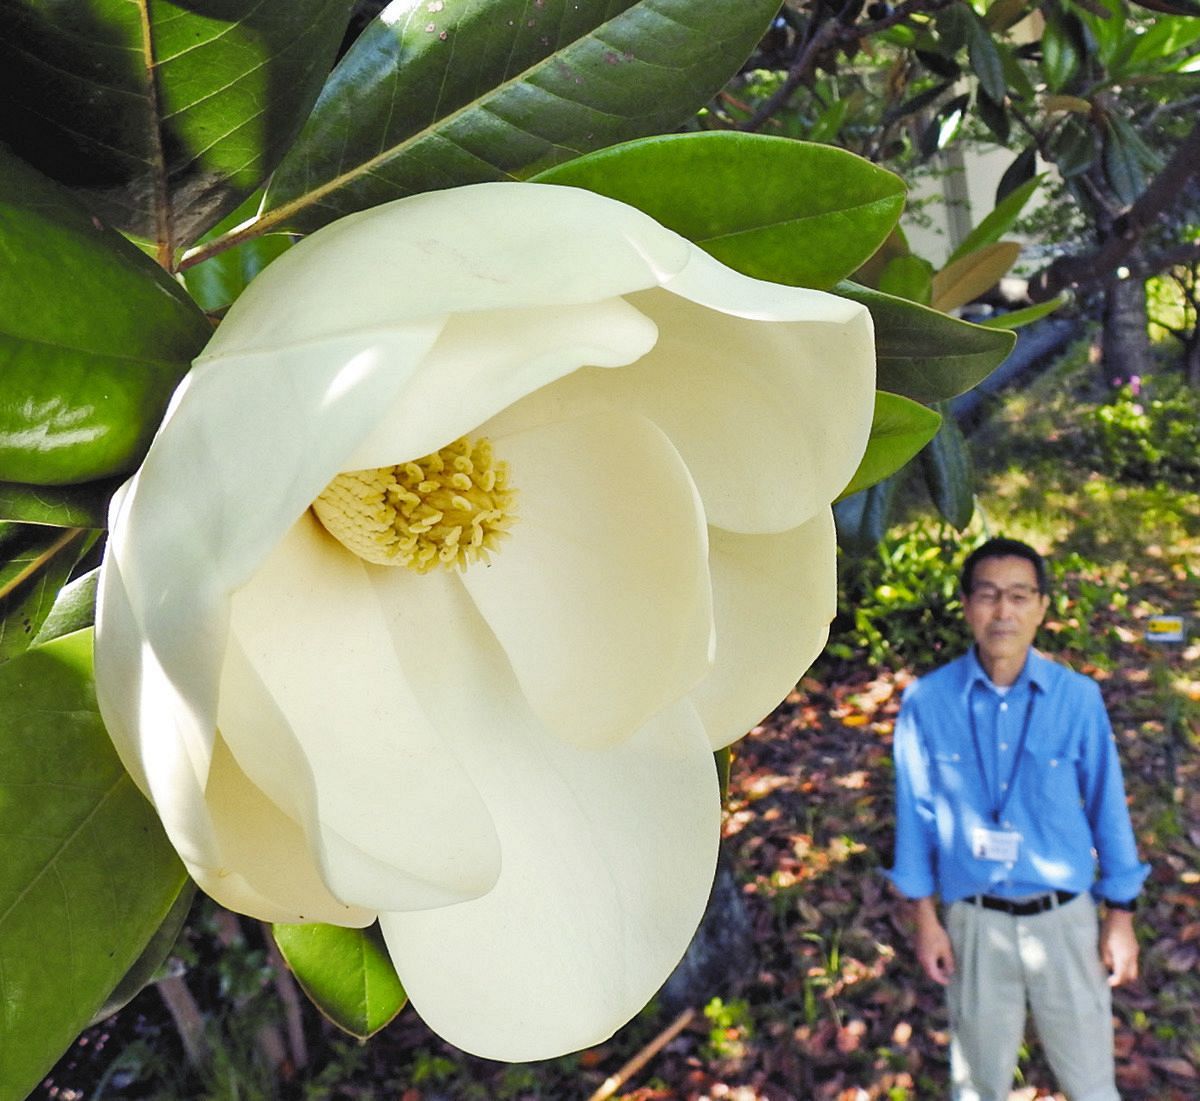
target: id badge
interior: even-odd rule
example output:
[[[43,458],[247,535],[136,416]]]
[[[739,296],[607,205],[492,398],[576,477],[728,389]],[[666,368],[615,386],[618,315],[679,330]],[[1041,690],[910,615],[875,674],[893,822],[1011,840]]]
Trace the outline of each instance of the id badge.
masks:
[[[976,859],[1007,863],[1015,863],[1018,857],[1020,841],[1020,834],[1014,831],[989,829],[977,826],[972,832],[972,853]]]

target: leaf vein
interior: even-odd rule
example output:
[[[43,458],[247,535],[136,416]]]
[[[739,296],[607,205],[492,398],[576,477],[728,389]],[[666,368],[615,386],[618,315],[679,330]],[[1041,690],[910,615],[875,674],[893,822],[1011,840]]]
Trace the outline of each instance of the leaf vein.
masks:
[[[72,844],[82,831],[87,828],[94,818],[125,782],[131,782],[127,774],[121,773],[108,787],[100,798],[79,823],[62,841],[55,852],[46,863],[29,881],[0,915],[0,928],[27,895],[49,870],[54,870],[57,875],[57,861]]]

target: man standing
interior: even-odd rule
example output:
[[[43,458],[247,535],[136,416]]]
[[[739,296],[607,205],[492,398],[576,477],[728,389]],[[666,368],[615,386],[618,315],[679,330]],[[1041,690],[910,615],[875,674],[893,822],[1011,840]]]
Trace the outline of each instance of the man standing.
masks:
[[[913,683],[906,691],[895,732],[897,830],[893,882],[915,904],[915,953],[926,975],[946,988],[950,1015],[952,1097],[957,1101],[1004,1101],[1008,1099],[1029,1004],[1044,1049],[1060,1085],[1072,1101],[1117,1101],[1112,1048],[1111,988],[1136,977],[1138,949],[1133,928],[1134,901],[1150,868],[1139,862],[1114,741],[1097,684],[1037,654],[1031,645],[1049,604],[1044,559],[1030,547],[1013,539],[991,539],[965,561],[961,581],[964,613],[976,643],[971,652]],[[946,911],[944,926],[936,906],[938,895]],[[1095,905],[1105,908],[1102,926]]]

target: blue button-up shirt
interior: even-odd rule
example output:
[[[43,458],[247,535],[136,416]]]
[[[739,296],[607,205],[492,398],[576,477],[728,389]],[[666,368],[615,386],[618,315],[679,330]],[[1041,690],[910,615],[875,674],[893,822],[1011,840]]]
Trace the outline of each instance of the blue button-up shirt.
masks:
[[[1150,868],[1139,861],[1111,726],[1096,682],[1049,660],[1031,649],[1021,673],[1006,694],[996,691],[973,651],[911,684],[905,692],[895,730],[896,804],[896,848],[892,880],[905,896],[916,898],[939,894],[946,903],[980,893],[1016,898],[1053,890],[1090,891],[1097,898],[1124,902],[1136,897]],[[1015,861],[979,859],[971,843],[977,828],[1015,832],[1021,838]]]

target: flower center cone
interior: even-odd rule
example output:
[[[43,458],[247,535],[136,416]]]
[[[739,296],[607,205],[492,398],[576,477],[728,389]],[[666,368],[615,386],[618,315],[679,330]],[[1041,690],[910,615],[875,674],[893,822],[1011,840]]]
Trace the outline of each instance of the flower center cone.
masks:
[[[490,441],[485,438],[474,441],[464,437],[422,458],[393,466],[339,473],[312,504],[313,511],[330,534],[355,555],[375,565],[404,566],[423,574],[438,566],[463,570],[471,563],[489,558],[516,519],[514,507],[517,492],[508,485],[508,464],[494,459]]]

